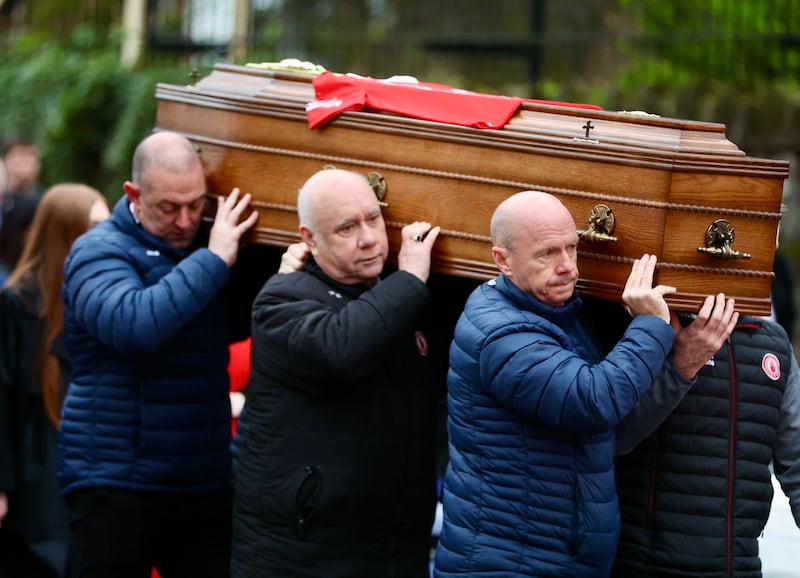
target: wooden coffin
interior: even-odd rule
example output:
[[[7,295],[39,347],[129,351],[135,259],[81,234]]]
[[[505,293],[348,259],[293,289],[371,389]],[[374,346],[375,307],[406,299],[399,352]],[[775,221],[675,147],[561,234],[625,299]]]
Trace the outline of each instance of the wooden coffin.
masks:
[[[679,288],[668,300],[672,309],[696,311],[706,295],[722,291],[736,298],[739,312],[769,315],[773,260],[784,182],[788,175],[788,162],[750,158],[726,137],[723,124],[665,118],[639,113],[613,112],[525,102],[502,130],[484,130],[371,111],[345,112],[321,128],[310,131],[305,106],[314,99],[313,73],[218,64],[209,75],[190,86],[158,84],[156,129],[181,131],[199,146],[208,171],[210,192],[224,195],[234,187],[253,194],[261,216],[251,241],[272,246],[285,246],[299,239],[295,192],[312,173],[328,165],[372,175],[383,198],[392,251],[398,250],[400,228],[414,220],[426,220],[443,228],[434,250],[434,271],[478,280],[497,275],[491,256],[489,221],[496,206],[513,193],[534,188],[555,194],[568,206],[583,237],[579,245],[580,291],[585,295],[619,301],[633,259],[647,253],[659,256],[657,282]]]

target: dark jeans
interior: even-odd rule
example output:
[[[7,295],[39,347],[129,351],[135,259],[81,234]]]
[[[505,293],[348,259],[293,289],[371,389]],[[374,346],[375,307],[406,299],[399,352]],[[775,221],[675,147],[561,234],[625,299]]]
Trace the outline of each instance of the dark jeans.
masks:
[[[73,492],[67,498],[70,520],[69,578],[150,578],[152,568],[156,568],[161,578],[227,578],[229,574],[230,554],[232,493],[230,489],[210,494],[183,494],[132,492],[106,488],[91,488]]]

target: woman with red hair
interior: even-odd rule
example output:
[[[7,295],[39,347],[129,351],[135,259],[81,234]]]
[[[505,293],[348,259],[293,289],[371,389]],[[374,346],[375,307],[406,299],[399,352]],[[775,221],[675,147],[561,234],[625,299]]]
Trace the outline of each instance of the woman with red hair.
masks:
[[[63,305],[61,294],[64,261],[74,240],[109,214],[107,201],[101,193],[88,186],[80,184],[59,184],[49,189],[39,202],[20,259],[0,293],[0,576],[12,578],[60,577],[64,575],[68,539],[67,512],[57,486],[57,430],[65,385],[68,381],[70,362],[63,339]]]

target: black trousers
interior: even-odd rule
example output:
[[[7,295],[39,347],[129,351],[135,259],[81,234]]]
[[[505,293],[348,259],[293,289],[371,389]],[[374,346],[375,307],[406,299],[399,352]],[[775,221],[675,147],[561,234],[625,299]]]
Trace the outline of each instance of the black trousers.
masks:
[[[150,578],[152,568],[156,568],[161,578],[227,578],[230,573],[230,554],[232,491],[228,489],[211,494],[185,494],[130,492],[107,488],[91,488],[73,492],[67,498],[70,519],[69,578]]]
[[[20,534],[10,532],[4,528],[0,528],[0,578],[58,578],[63,575],[50,567],[30,549]]]

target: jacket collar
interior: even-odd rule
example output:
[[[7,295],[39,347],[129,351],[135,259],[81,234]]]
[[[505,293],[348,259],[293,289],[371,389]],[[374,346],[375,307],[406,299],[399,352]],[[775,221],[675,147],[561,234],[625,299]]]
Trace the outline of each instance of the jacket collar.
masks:
[[[375,284],[371,286],[365,283],[349,284],[344,284],[334,280],[326,274],[316,262],[313,257],[309,257],[308,261],[306,262],[305,269],[311,275],[318,278],[325,284],[331,287],[339,292],[347,295],[356,298],[363,293],[373,288]],[[376,285],[380,280],[376,279]]]

